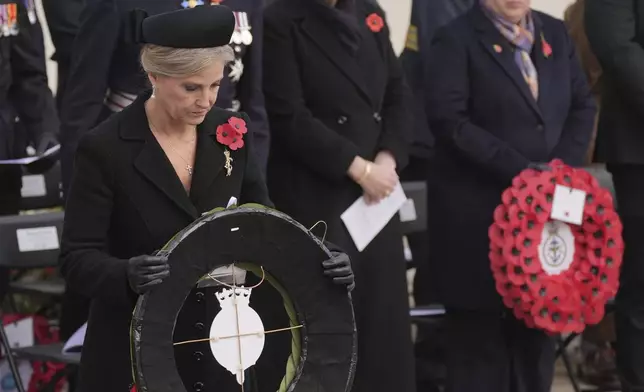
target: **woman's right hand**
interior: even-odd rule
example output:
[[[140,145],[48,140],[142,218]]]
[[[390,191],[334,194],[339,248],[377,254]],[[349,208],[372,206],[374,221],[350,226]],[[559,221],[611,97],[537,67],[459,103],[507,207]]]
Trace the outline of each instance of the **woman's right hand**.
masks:
[[[387,197],[392,192],[394,188],[399,182],[399,178],[394,167],[390,165],[376,163],[367,161],[357,156],[349,171],[351,176],[363,189],[365,198],[368,204],[375,203]]]
[[[129,259],[127,269],[128,281],[131,288],[135,293],[141,295],[148,291],[153,287],[161,283],[169,275],[170,271],[168,260],[166,256],[155,256],[143,255]]]

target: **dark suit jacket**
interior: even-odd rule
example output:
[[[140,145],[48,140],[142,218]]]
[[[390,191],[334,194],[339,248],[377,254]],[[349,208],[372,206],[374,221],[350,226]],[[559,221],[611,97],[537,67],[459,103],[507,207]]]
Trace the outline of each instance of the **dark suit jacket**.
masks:
[[[71,55],[74,40],[79,30],[80,18],[81,13],[85,0],[43,0],[42,3],[52,41],[56,51],[53,57],[54,60],[60,62],[68,62]]]
[[[123,111],[115,115],[82,138],[76,156],[75,171],[67,203],[60,259],[62,272],[70,288],[92,300],[79,383],[82,391],[104,392],[126,391],[132,381],[129,328],[133,308],[137,298],[129,288],[126,271],[128,259],[134,256],[151,253],[159,249],[173,236],[205,212],[217,207],[226,206],[231,196],[237,197],[241,203],[252,202],[271,205],[266,188],[252,154],[252,143],[231,153],[234,160],[231,176],[225,176],[223,148],[216,142],[215,129],[236,114],[215,107],[198,128],[197,151],[191,192],[188,196],[164,153],[149,129],[144,107],[149,91]]]
[[[636,0],[592,0],[585,3],[585,29],[590,46],[601,65],[603,73],[600,80],[601,98],[601,110],[599,118],[595,160],[599,162],[633,164],[644,164],[644,92],[644,17],[644,3]]]
[[[263,74],[262,69],[263,43],[263,0],[226,0],[223,4],[235,12],[243,12],[247,15],[253,39],[249,46],[243,44],[239,45],[230,43],[235,50],[235,56],[243,65],[243,72],[240,79],[236,82],[230,76],[232,65],[226,68],[226,76],[222,81],[216,105],[222,108],[228,109],[233,107],[233,101],[237,100],[240,106],[240,110],[247,114],[250,119],[249,130],[254,140],[255,150],[258,156],[258,162],[265,175],[270,145],[270,134],[264,100],[262,85]]]
[[[267,178],[271,197],[278,208],[308,227],[313,227],[319,220],[326,223],[326,238],[346,250],[351,257],[356,274],[356,290],[353,297],[360,332],[359,349],[360,364],[356,374],[354,391],[392,390],[413,391],[413,358],[410,341],[405,267],[399,223],[395,217],[363,252],[358,252],[340,217],[343,212],[363,194],[361,188],[348,177],[347,171],[356,155],[372,160],[380,150],[391,150],[401,171],[407,163],[413,122],[409,108],[411,95],[398,60],[392,48],[386,23],[379,32],[371,31],[366,24],[367,17],[374,13],[385,19],[383,11],[375,5],[362,0],[356,0],[356,16],[361,40],[355,53],[342,43],[336,26],[321,15],[316,0],[277,0],[268,6],[264,14],[264,89],[272,139]],[[322,235],[324,227],[320,224],[315,232]],[[382,287],[389,288],[385,299]]]
[[[434,138],[428,126],[425,112],[423,75],[425,62],[432,56],[430,52],[431,44],[435,33],[438,29],[469,10],[476,0],[412,0],[411,22],[408,31],[406,44],[400,58],[408,83],[414,94],[413,108],[414,112],[414,141],[411,151],[412,155],[422,158],[429,158],[434,144]]]
[[[535,45],[531,56],[539,74],[539,99],[534,99],[515,62],[511,45],[484,14],[477,4],[470,11],[437,32],[425,75],[426,108],[430,125],[437,139],[436,154],[429,180],[429,237],[432,258],[443,301],[448,305],[471,308],[497,308],[500,303],[492,278],[488,256],[489,247],[488,232],[495,207],[501,202],[501,192],[511,184],[511,180],[531,162],[548,162],[556,157],[571,165],[581,165],[592,133],[595,107],[585,76],[577,59],[575,48],[562,22],[542,13],[533,11],[535,23]],[[549,57],[545,56],[542,35],[553,51]]]

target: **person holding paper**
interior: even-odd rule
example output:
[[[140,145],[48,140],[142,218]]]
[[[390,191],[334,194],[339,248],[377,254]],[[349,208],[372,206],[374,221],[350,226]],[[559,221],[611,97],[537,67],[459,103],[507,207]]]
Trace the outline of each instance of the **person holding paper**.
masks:
[[[554,371],[555,349],[553,340],[544,332],[528,328],[507,310],[497,292],[490,267],[488,230],[493,221],[493,212],[501,201],[501,195],[515,176],[528,167],[548,170],[546,163],[557,158],[572,166],[582,166],[592,133],[596,108],[573,43],[563,22],[530,8],[530,0],[480,0],[469,11],[438,31],[432,44],[430,57],[425,70],[426,110],[430,126],[436,138],[435,156],[430,166],[428,201],[429,228],[427,236],[435,261],[430,264],[439,284],[439,297],[447,311],[447,390],[451,392],[550,392]]]
[[[129,106],[83,136],[79,143],[66,207],[60,259],[61,270],[69,288],[92,300],[77,390],[97,392],[130,391],[133,383],[130,359],[130,326],[133,309],[139,296],[153,289],[172,273],[166,257],[155,255],[172,237],[208,211],[226,206],[232,196],[242,204],[253,202],[273,207],[253,151],[254,145],[246,127],[249,121],[247,115],[214,107],[225,66],[234,59],[233,50],[228,44],[235,25],[235,17],[229,7],[208,5],[149,16],[142,9],[128,13],[130,40],[142,46],[141,63],[153,88],[143,93]],[[216,367],[213,357],[204,356],[197,364],[191,352],[187,355],[175,354],[179,372],[186,385],[201,385],[201,391],[238,391],[219,386],[220,370],[234,378],[226,369]],[[353,276],[349,259],[345,253],[333,252],[333,257],[324,262],[322,270],[334,283],[352,290]],[[180,330],[193,329],[195,316],[207,323],[207,315],[181,311],[175,326],[175,341],[183,341]],[[217,306],[216,298],[211,294],[206,300]]]
[[[27,155],[26,146],[32,145],[38,154],[43,153],[49,148],[57,145],[58,120],[56,115],[53,95],[48,86],[45,53],[41,26],[35,14],[35,8],[22,2],[12,2],[2,0],[0,4],[0,12],[7,17],[0,19],[0,45],[3,54],[0,58],[0,65],[3,71],[0,77],[0,95],[2,102],[0,106],[0,161],[22,158]],[[21,166],[16,164],[0,165],[0,215],[18,214],[20,207],[22,176]],[[42,170],[48,169],[55,162],[51,161]],[[19,122],[14,121],[19,116]]]
[[[275,0],[268,5],[264,14],[264,90],[272,138],[267,178],[271,198],[278,208],[343,248],[351,257],[356,274],[356,291],[353,296],[358,328],[358,361],[353,391],[415,391],[415,383],[406,276],[406,268],[399,218],[392,218],[363,251],[359,250],[340,216],[362,196],[371,205],[381,202],[396,189],[399,183],[398,173],[406,166],[412,137],[411,93],[404,79],[402,68],[392,48],[383,10],[372,0]]]

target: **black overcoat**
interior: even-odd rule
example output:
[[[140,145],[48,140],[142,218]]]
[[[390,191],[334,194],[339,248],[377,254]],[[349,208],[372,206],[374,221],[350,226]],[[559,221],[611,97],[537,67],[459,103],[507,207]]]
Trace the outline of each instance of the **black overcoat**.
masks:
[[[267,178],[271,198],[279,208],[309,228],[323,220],[327,227],[326,238],[346,250],[351,257],[356,276],[356,289],[354,297],[358,332],[358,361],[354,391],[414,391],[414,379],[404,255],[399,221],[395,217],[363,252],[358,252],[339,216],[363,194],[361,188],[348,177],[347,170],[357,154],[371,161],[379,151],[388,150],[395,156],[399,170],[406,166],[412,130],[409,102],[410,92],[405,82],[401,67],[392,48],[386,23],[377,31],[372,31],[365,22],[369,16],[385,19],[383,11],[375,5],[361,0],[356,0],[356,18],[360,33],[359,45],[354,53],[344,44],[335,27],[319,16],[316,0],[276,0],[266,8],[264,24],[264,90],[271,134],[271,145]],[[314,232],[321,236],[324,231],[324,225],[319,225]]]
[[[133,381],[130,363],[130,323],[137,296],[129,288],[126,272],[127,260],[134,256],[152,253],[161,248],[175,234],[190,224],[203,213],[217,207],[225,207],[232,195],[241,203],[254,202],[271,206],[263,178],[252,154],[252,144],[249,139],[245,147],[232,152],[233,168],[231,175],[226,175],[223,147],[216,141],[216,128],[233,116],[241,117],[248,121],[247,116],[216,108],[212,109],[198,129],[195,169],[190,195],[185,191],[171,164],[149,129],[144,104],[151,93],[147,92],[126,109],[116,114],[82,137],[76,155],[74,174],[67,203],[60,261],[63,274],[70,288],[91,299],[90,317],[82,355],[79,390],[85,392],[126,392]]]

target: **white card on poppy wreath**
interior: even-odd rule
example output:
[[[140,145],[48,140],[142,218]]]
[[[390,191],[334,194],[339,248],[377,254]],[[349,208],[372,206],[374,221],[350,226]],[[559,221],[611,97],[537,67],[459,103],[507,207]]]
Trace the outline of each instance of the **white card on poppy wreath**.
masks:
[[[237,287],[235,288],[225,288],[216,294],[221,310],[214,319],[210,330],[210,344],[211,350],[217,362],[233,374],[241,386],[244,381],[244,371],[255,364],[260,357],[264,348],[265,334],[263,323],[260,317],[250,306],[251,288]]]
[[[550,217],[552,219],[577,225],[581,225],[583,221],[583,214],[585,205],[586,195],[585,191],[568,187],[561,185],[556,185],[552,205]]]

